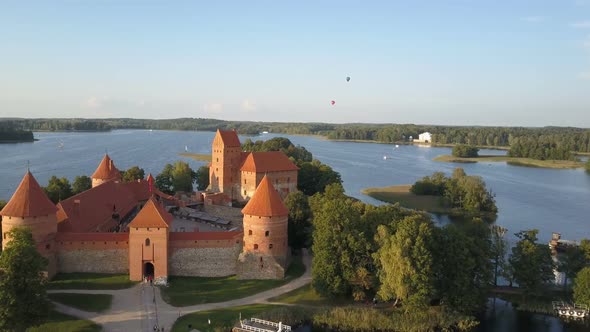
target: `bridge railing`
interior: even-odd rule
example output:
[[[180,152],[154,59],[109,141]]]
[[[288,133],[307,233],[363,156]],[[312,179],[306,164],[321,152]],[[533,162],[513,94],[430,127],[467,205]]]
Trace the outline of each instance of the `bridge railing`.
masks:
[[[271,322],[273,321],[268,321],[256,318],[251,318],[250,320],[253,322],[265,325],[273,326],[278,328],[279,327],[279,323]],[[278,332],[287,331],[291,331],[291,326],[283,324],[280,324],[282,329],[283,330]]]

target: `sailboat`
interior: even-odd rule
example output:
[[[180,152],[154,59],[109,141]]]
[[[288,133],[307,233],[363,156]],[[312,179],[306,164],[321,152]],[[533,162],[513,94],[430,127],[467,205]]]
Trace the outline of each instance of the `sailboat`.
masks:
[[[60,150],[64,148],[64,142],[62,141],[60,141],[58,147]]]
[[[185,152],[188,152],[188,146],[185,146]]]

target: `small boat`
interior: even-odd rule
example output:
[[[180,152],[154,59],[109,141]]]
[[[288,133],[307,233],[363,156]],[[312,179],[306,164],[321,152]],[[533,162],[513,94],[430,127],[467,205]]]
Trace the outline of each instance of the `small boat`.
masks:
[[[383,160],[387,160],[387,156],[383,156]]]
[[[399,145],[395,145],[396,148],[399,148]]]
[[[262,134],[268,134],[268,131],[263,131]]]
[[[59,145],[58,146],[59,149],[63,149],[64,148],[64,144],[63,141],[60,141]]]
[[[188,152],[188,146],[185,146],[185,152]]]

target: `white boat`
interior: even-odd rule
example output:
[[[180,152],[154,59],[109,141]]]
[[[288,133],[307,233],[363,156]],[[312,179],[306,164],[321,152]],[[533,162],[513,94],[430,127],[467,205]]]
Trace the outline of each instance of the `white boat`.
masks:
[[[63,149],[64,148],[64,144],[63,141],[60,141],[59,145],[58,146],[59,149]]]
[[[188,146],[185,146],[185,151],[188,152]]]
[[[387,156],[383,156],[383,160],[387,160]]]
[[[262,134],[268,134],[268,131],[263,131]]]
[[[399,148],[399,145],[395,145],[396,148]]]

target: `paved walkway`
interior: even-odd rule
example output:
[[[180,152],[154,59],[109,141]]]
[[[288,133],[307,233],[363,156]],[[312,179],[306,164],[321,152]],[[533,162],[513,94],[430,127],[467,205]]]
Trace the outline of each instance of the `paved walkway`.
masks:
[[[311,282],[311,257],[304,251],[303,260],[306,270],[302,276],[282,286],[243,298],[223,302],[202,304],[184,307],[174,307],[163,301],[158,287],[154,287],[143,283],[128,289],[118,290],[49,290],[50,293],[112,294],[113,296],[112,306],[108,311],[101,313],[92,313],[55,303],[55,309],[61,312],[92,321],[103,326],[104,332],[130,332],[134,331],[149,332],[154,332],[154,326],[164,327],[166,331],[170,331],[173,324],[180,316],[193,312],[260,303],[268,303],[268,299],[288,292],[303,286]]]

